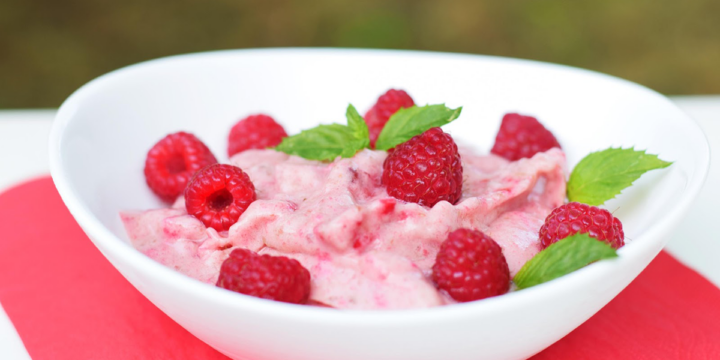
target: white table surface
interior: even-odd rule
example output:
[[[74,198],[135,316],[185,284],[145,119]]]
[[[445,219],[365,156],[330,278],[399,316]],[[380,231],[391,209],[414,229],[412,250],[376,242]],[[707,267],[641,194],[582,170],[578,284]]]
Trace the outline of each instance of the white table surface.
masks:
[[[0,191],[19,182],[48,173],[47,140],[55,110],[18,110],[0,111],[0,185]],[[720,182],[720,159],[711,155],[711,168],[706,184],[690,211],[687,217],[678,228],[666,249],[681,261],[699,272],[720,288],[720,234],[709,227],[717,218],[716,205],[720,200],[720,189],[711,185]],[[720,149],[720,96],[688,96],[672,98],[679,106],[700,123],[706,134],[710,143],[711,150]],[[25,360],[30,359],[18,335],[4,311],[0,305],[0,360]]]

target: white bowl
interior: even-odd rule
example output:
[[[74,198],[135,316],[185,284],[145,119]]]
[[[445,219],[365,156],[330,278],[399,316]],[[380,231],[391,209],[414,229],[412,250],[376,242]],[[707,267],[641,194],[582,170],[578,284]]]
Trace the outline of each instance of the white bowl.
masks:
[[[661,249],[699,191],[709,168],[709,145],[699,127],[662,95],[630,82],[589,71],[537,62],[485,56],[402,51],[315,49],[268,49],[228,51],[177,56],[138,64],[105,75],[80,88],[59,109],[50,138],[51,173],[64,202],[89,237],[114,266],[155,305],[200,339],[233,358],[250,360],[519,359],[535,354],[573,330],[604,306],[638,275]],[[570,167],[589,152],[611,146],[635,146],[675,162],[671,167],[646,174],[635,185],[607,205],[623,222],[629,243],[619,251],[619,259],[594,264],[562,278],[529,289],[480,301],[436,308],[399,311],[346,311],[278,303],[237,294],[191,279],[148,258],[130,246],[118,214],[119,210],[153,208],[162,205],[146,187],[142,170],[147,150],[167,133],[185,130],[196,134],[223,160],[228,129],[237,119],[250,113],[268,112],[282,122],[290,134],[323,122],[343,122],[345,108],[350,101],[360,110],[367,109],[378,96],[391,86],[406,89],[418,103],[443,103],[464,108],[460,119],[445,128],[457,139],[488,152],[503,114],[512,111],[535,115],[555,133],[567,154]]]

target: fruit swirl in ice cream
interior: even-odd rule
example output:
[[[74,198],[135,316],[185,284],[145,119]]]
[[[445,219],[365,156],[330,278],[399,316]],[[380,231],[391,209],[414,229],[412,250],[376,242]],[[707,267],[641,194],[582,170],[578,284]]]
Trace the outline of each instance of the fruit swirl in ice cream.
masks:
[[[430,208],[396,199],[388,195],[381,181],[386,151],[363,150],[351,158],[338,159],[329,163],[307,160],[271,150],[248,150],[233,156],[229,162],[247,173],[255,187],[257,198],[227,231],[219,233],[186,212],[182,197],[170,208],[136,212],[123,212],[121,216],[133,245],[149,257],[188,276],[210,284],[216,283],[221,265],[233,249],[244,248],[264,254],[294,258],[312,274],[310,300],[341,309],[398,309],[436,306],[455,302],[450,297],[436,289],[430,278],[430,272],[441,244],[450,232],[459,228],[477,229],[490,236],[501,246],[512,276],[541,249],[537,233],[547,215],[564,201],[566,188],[566,160],[562,150],[554,148],[517,161],[509,161],[494,155],[480,156],[465,148],[460,148],[463,170],[462,198],[454,205],[443,200]]]

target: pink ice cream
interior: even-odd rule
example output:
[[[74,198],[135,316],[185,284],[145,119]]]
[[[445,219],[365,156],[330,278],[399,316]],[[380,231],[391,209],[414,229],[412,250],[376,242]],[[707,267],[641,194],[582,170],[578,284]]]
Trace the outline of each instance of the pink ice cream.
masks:
[[[212,284],[216,282],[221,264],[235,247],[243,247],[264,254],[286,256],[297,260],[310,271],[312,280],[311,299],[337,308],[350,309],[391,309],[435,306],[454,302],[432,285],[429,274],[440,245],[451,231],[461,227],[477,229],[492,237],[502,248],[512,276],[540,250],[538,231],[547,215],[564,201],[566,164],[564,153],[559,149],[552,149],[528,159],[511,162],[493,155],[479,156],[466,149],[460,149],[463,166],[463,196],[455,206],[443,201],[430,208],[389,197],[380,182],[386,151],[363,150],[351,159],[339,159],[331,163],[311,161],[271,150],[249,150],[231,157],[230,163],[243,169],[255,185],[257,198],[227,233],[218,233],[186,213],[182,198],[170,209],[122,213],[121,217],[134,246],[153,259],[196,279]]]

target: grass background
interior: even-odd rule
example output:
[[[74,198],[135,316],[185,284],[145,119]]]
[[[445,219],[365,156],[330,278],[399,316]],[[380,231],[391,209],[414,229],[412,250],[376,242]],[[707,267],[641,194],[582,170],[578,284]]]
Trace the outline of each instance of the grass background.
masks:
[[[123,66],[158,57],[182,53],[235,48],[291,46],[363,47],[431,50],[508,56],[560,63],[604,72],[637,82],[666,94],[701,94],[720,93],[720,0],[612,0],[592,1],[528,0],[482,1],[460,0],[433,1],[419,0],[319,0],[315,1],[263,0],[0,0],[0,108],[57,107],[75,89],[97,76]]]

